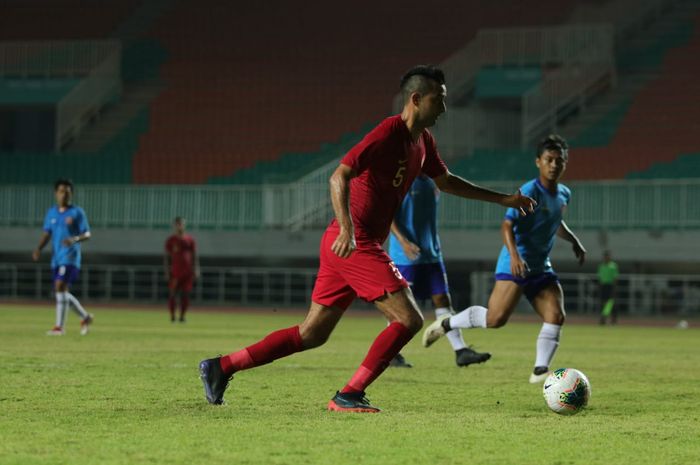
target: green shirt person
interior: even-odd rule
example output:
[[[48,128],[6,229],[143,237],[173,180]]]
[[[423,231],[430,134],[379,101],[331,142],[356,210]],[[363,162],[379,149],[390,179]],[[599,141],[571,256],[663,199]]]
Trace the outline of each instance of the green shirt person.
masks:
[[[609,317],[611,324],[617,324],[617,313],[614,304],[615,285],[619,274],[618,266],[611,258],[610,251],[605,251],[603,257],[603,261],[598,268],[598,279],[600,287],[601,313],[600,325],[605,325]]]

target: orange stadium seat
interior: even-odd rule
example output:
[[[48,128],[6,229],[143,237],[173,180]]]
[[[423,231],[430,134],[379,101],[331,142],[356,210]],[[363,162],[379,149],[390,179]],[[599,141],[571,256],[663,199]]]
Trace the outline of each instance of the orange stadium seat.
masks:
[[[474,13],[477,0],[456,3],[440,0],[429,9],[420,9],[426,29],[423,34],[407,34],[404,27],[414,13],[405,3],[394,0],[379,3],[366,0],[332,6],[319,0],[275,4],[274,8],[265,3],[237,4],[235,8],[216,0],[183,0],[159,20],[151,34],[168,49],[170,58],[160,70],[168,88],[151,104],[149,131],[142,136],[141,143],[133,162],[133,181],[137,183],[206,183],[211,177],[226,176],[261,161],[275,159],[287,152],[312,152],[325,142],[334,140],[388,114],[400,75],[412,65],[423,62],[440,62],[471,39],[479,28],[550,24],[565,20],[575,1],[531,0],[519,2],[509,9],[495,4],[489,7],[478,1],[479,15]]]

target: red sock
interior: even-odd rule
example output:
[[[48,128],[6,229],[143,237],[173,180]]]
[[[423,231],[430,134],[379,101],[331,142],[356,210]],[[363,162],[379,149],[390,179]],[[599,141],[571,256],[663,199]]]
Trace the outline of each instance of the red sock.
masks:
[[[189,294],[183,293],[182,292],[181,299],[181,307],[180,318],[183,319],[188,308],[189,304]]]
[[[302,342],[299,330],[299,326],[294,326],[289,328],[276,331],[270,334],[260,341],[242,350],[221,357],[220,362],[222,370],[227,374],[251,368],[269,363],[275,360],[303,350]]]
[[[168,302],[171,319],[175,319],[175,313],[176,303],[175,296],[170,296]]]
[[[401,349],[413,336],[406,326],[398,322],[393,322],[384,330],[379,334],[370,348],[368,353],[361,365],[346,386],[342,389],[341,393],[352,392],[363,392],[388,366],[391,360],[399,353]]]

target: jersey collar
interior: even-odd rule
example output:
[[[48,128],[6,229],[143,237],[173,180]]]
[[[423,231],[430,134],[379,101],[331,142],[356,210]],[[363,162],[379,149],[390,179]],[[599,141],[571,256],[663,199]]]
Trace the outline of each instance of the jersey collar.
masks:
[[[553,197],[557,197],[559,193],[559,184],[557,184],[557,191],[553,192],[549,190],[540,182],[539,178],[535,178],[535,182],[539,189],[551,196]]]

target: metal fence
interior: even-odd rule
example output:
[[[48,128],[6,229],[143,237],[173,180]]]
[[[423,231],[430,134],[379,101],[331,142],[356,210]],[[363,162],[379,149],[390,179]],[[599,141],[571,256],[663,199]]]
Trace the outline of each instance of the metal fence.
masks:
[[[121,50],[120,42],[116,40],[90,40],[88,41],[6,41],[0,42],[0,77],[37,78],[58,78],[86,76],[107,57]]]
[[[285,185],[222,186],[79,186],[76,191],[75,202],[86,210],[91,226],[106,228],[158,229],[170,227],[173,216],[185,216],[191,229],[198,230],[316,229],[325,227],[333,215],[326,172],[302,182]],[[579,229],[684,230],[700,228],[700,204],[694,200],[700,198],[700,180],[649,180],[568,183],[573,192],[571,203],[565,216],[567,223]],[[45,186],[1,186],[0,193],[0,226],[41,226],[46,211],[53,202],[52,188]],[[440,203],[439,220],[441,229],[495,229],[502,223],[504,209],[497,205],[467,200],[444,194]],[[514,192],[520,183],[499,181],[478,183],[503,192]]]
[[[203,267],[192,296],[196,303],[202,305],[225,305],[303,307],[309,305],[317,270],[308,268]],[[700,316],[700,275],[653,275],[633,274],[620,276],[616,303],[621,313],[634,316],[665,315]],[[85,265],[81,272],[81,277],[72,290],[77,297],[87,302],[144,303],[164,302],[168,295],[165,277],[161,266],[117,265]],[[44,300],[54,296],[50,269],[44,265],[26,264],[0,264],[0,299],[29,299]],[[564,289],[567,311],[578,314],[598,314],[600,310],[596,275],[590,274],[564,274],[559,275]],[[471,293],[465,295],[471,303],[486,305],[493,285],[493,272],[474,272],[469,275]],[[518,310],[529,311],[529,305],[524,298]],[[454,291],[463,294],[454,284],[468,281],[453,279]],[[356,305],[367,307],[358,301]]]
[[[308,306],[317,270],[298,268],[270,268],[202,267],[200,279],[196,281],[192,296],[198,304],[219,305]],[[84,265],[81,271],[81,277],[71,290],[81,300],[97,302],[113,302],[154,303],[167,299],[168,294],[167,283],[162,266],[144,265]],[[34,264],[0,264],[0,299],[33,299],[42,300],[53,297],[53,287],[50,270],[46,265]]]

